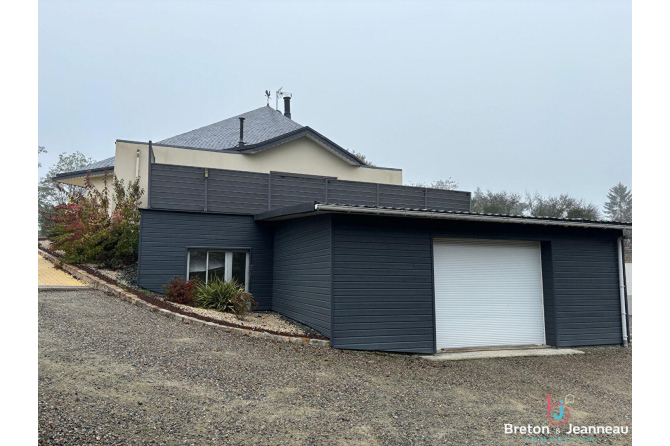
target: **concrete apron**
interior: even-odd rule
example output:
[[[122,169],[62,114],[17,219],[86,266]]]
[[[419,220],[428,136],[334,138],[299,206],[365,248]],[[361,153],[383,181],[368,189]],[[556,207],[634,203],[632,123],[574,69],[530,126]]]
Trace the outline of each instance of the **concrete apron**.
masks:
[[[453,352],[443,352],[427,356],[419,356],[422,358],[431,361],[449,361],[479,359],[500,358],[530,356],[556,356],[563,355],[584,354],[584,352],[579,350],[564,348],[559,349],[555,348],[539,348],[535,347],[526,349],[512,349],[482,350]]]

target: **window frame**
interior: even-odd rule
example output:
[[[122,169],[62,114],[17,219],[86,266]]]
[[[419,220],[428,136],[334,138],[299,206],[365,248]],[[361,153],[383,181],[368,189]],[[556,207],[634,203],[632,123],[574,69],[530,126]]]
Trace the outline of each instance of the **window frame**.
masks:
[[[233,252],[242,252],[246,254],[245,259],[245,279],[244,287],[245,291],[249,292],[250,270],[250,266],[251,248],[220,248],[198,247],[186,247],[186,253],[187,260],[186,263],[186,279],[190,281],[190,256],[192,251],[205,251],[205,283],[208,283],[209,265],[209,253],[212,252],[225,253],[224,281],[229,282],[232,278],[232,274]]]

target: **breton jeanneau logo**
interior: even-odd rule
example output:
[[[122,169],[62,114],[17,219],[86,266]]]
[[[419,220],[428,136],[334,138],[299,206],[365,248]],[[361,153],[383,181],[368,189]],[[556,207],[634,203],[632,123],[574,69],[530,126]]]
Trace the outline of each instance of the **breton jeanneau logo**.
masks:
[[[551,394],[547,394],[546,416],[553,428],[548,425],[516,425],[509,423],[504,423],[504,434],[509,435],[526,435],[526,443],[594,443],[596,435],[628,435],[630,431],[630,426],[621,425],[617,426],[607,425],[578,425],[568,424],[570,419],[570,411],[567,404],[572,405],[575,401],[575,397],[569,394],[562,398],[552,401]]]
[[[569,422],[570,413],[567,405],[569,396],[574,401],[574,395],[567,395],[557,403],[552,404],[551,395],[547,393],[547,417],[550,423],[556,426],[561,426]]]

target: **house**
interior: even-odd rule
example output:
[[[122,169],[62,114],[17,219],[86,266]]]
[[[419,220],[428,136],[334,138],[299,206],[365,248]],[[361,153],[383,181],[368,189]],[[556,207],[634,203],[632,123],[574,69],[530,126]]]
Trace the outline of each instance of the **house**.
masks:
[[[623,272],[622,235],[629,223],[479,214],[471,212],[470,192],[403,186],[400,169],[371,167],[323,135],[290,119],[290,99],[286,97],[284,115],[268,106],[155,143],[117,141],[115,157],[57,178],[75,185],[89,172],[98,179],[110,167],[123,179],[139,177],[147,195],[142,203],[138,285],[156,292],[174,276],[235,279],[244,284],[260,304],[258,310],[272,310],[306,324],[329,338],[334,348],[429,353],[443,349],[525,345],[574,346],[627,344],[628,336]]]

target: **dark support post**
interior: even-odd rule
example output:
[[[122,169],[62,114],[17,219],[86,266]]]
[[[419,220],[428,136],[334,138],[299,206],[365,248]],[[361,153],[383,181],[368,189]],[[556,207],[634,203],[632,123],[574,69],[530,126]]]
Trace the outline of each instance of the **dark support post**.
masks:
[[[378,182],[376,185],[376,206],[379,206],[380,204],[380,197],[379,199],[380,191],[380,185]]]
[[[152,145],[152,141],[150,139],[148,145],[149,149],[148,160],[149,160],[148,167],[147,182],[148,180],[147,187],[147,208],[151,209],[151,198],[152,168],[152,164],[155,162],[154,157]]]
[[[329,201],[328,197],[329,185],[329,180],[327,177],[325,180],[325,203],[327,204]]]
[[[207,212],[208,194],[208,170],[206,167],[204,170],[204,211]]]
[[[271,202],[272,188],[271,189],[272,181],[272,172],[270,172],[268,176],[268,210],[270,210],[272,209],[271,205],[272,201]]]
[[[428,209],[428,187],[424,188],[424,208],[427,209]]]

